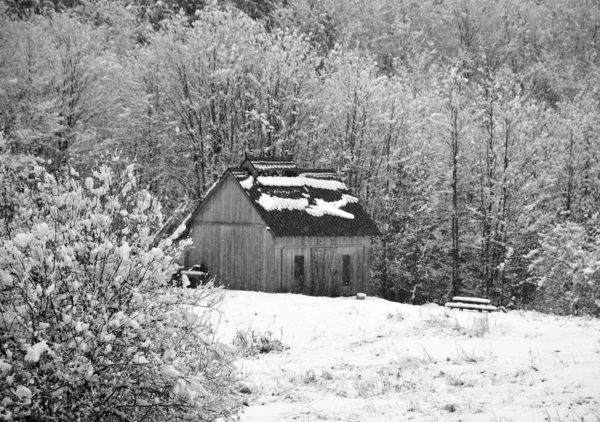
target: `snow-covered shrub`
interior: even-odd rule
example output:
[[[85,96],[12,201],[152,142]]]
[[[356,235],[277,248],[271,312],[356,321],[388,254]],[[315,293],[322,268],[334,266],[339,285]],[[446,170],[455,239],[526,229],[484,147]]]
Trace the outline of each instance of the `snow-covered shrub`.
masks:
[[[315,384],[318,382],[318,378],[313,368],[306,370],[303,375],[303,380],[304,384]]]
[[[449,312],[439,313],[435,313],[431,312],[425,317],[422,322],[423,328],[430,329],[442,332],[446,332],[450,334],[461,334],[465,331],[454,314]]]
[[[474,314],[471,326],[461,324],[453,311],[444,310],[446,311],[442,314],[438,313],[431,313],[422,321],[423,328],[434,330],[451,335],[462,335],[470,337],[483,337],[490,332],[488,313],[482,315]],[[473,313],[467,310],[467,313],[471,314]]]
[[[470,336],[478,337],[482,337],[490,333],[489,318],[487,313],[478,317],[474,317],[472,325],[468,332]]]
[[[229,363],[230,357],[214,346],[209,313],[218,307],[223,297],[222,291],[210,285],[194,289],[167,287],[174,269],[174,256],[182,246],[175,246],[169,238],[157,244],[151,233],[162,222],[158,202],[147,191],[137,188],[132,166],[120,177],[104,166],[80,183],[75,172],[59,181],[29,159],[0,155],[0,341],[0,419],[109,421],[226,420],[235,418],[240,404],[235,393],[238,373]]]
[[[249,329],[245,331],[238,329],[234,338],[233,343],[241,356],[245,357],[274,352],[280,352],[288,349],[289,347],[285,345],[280,341],[272,337],[272,333],[269,331],[262,333]]]
[[[387,318],[388,319],[395,322],[399,322],[404,320],[404,317],[400,311],[399,310],[397,311],[388,313]]]
[[[584,314],[600,315],[600,232],[598,228],[599,218],[597,213],[584,224],[568,222],[564,224],[555,226],[552,230],[539,236],[540,247],[529,253],[528,258],[534,258],[529,270],[533,273],[532,281],[537,283],[539,288],[533,305],[540,311],[561,314]]]

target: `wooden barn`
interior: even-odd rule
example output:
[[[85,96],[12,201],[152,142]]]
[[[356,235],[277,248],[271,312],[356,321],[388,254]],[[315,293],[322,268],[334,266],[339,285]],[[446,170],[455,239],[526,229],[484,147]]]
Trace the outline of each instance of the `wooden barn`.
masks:
[[[202,202],[186,221],[188,235],[194,242],[184,253],[184,268],[200,265],[216,278],[217,283],[231,289],[250,290],[268,292],[291,292],[322,296],[345,296],[368,290],[370,276],[371,238],[380,234],[375,224],[333,170],[299,169],[291,158],[247,157],[238,168],[229,168],[206,195]]]

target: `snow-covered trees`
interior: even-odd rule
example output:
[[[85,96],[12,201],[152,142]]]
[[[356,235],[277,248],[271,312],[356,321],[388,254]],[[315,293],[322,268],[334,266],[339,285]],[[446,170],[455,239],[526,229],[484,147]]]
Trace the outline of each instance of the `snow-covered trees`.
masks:
[[[529,255],[533,260],[531,264],[532,277],[534,282],[539,285],[540,289],[536,299],[540,307],[561,314],[577,314],[581,313],[598,315],[600,306],[600,280],[598,276],[600,272],[600,234],[598,230],[598,212],[583,224],[568,222],[558,224],[550,230],[540,235],[540,248],[529,251]]]
[[[210,317],[221,301],[222,291],[209,285],[196,289],[169,287],[175,263],[173,257],[180,249],[168,239],[158,243],[153,234],[162,222],[159,204],[149,192],[136,186],[133,164],[120,175],[103,166],[80,182],[75,171],[55,178],[31,158],[2,154],[0,162],[0,389],[3,393],[0,409],[0,418],[9,420],[27,418],[34,420],[224,420],[236,414],[239,406],[235,392],[237,373],[226,353],[214,343]]]
[[[269,34],[261,25],[239,12],[208,9],[198,15],[192,27],[182,20],[172,20],[165,31],[155,34],[150,45],[141,51],[143,68],[138,66],[134,80],[148,104],[137,111],[129,110],[128,114],[148,128],[151,122],[159,122],[160,126],[153,126],[167,132],[157,150],[166,183],[194,199],[201,198],[217,176],[228,166],[239,159],[245,149],[294,148],[298,142],[299,132],[304,119],[305,85],[313,77],[315,60],[308,43],[296,34],[286,30],[275,30]],[[143,133],[132,133],[129,142],[135,141],[138,153],[143,153],[148,131],[146,127]]]
[[[4,132],[14,151],[26,152],[52,159],[55,164],[67,158],[74,148],[81,148],[89,153],[91,144],[101,144],[100,140],[112,137],[113,131],[108,127],[119,107],[116,87],[120,67],[106,27],[95,27],[64,14],[56,14],[52,19],[37,17],[27,22],[11,22],[4,19],[0,24],[0,36],[3,40],[0,50],[0,76],[3,88],[0,92],[1,116],[0,130]]]
[[[581,0],[515,1],[418,0],[354,2],[300,0],[276,1],[263,8],[256,2],[139,2],[127,8],[102,0],[64,5],[69,14],[34,8],[26,13],[13,2],[0,3],[0,126],[8,148],[52,159],[51,172],[64,162],[87,174],[92,163],[105,162],[108,149],[119,157],[121,167],[135,162],[137,181],[160,199],[170,217],[191,209],[225,167],[237,164],[246,149],[293,152],[302,165],[336,168],[378,221],[384,235],[375,254],[376,291],[387,298],[404,301],[444,300],[452,286],[504,302],[514,296],[522,304],[532,303],[542,267],[532,270],[530,251],[546,252],[541,246],[547,233],[571,223],[586,227],[598,207],[599,108],[597,87],[600,71],[598,9]]]

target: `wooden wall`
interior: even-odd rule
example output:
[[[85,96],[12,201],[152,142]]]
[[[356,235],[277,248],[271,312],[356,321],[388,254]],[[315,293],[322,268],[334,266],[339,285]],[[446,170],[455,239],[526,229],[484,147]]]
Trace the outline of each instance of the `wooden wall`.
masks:
[[[371,241],[370,237],[284,237],[276,239],[277,248],[281,251],[281,291],[288,291],[312,295],[345,296],[368,291],[370,282],[370,271]],[[294,279],[294,256],[304,256],[305,268],[304,286],[298,286]],[[350,269],[350,286],[342,286],[342,255],[350,255],[351,264]],[[324,271],[320,260],[325,260],[330,267]],[[314,279],[320,272],[327,281]]]
[[[194,245],[189,249],[189,265],[202,264],[207,268],[211,275],[217,277],[217,283],[232,289],[262,291],[278,291],[279,279],[279,262],[276,258],[274,238],[246,196],[246,192],[242,189],[232,176],[228,175],[221,185],[208,200],[194,219],[191,237]]]
[[[266,227],[262,218],[251,203],[245,190],[239,184],[231,174],[227,173],[227,175],[220,186],[214,187],[215,191],[211,192],[209,200],[204,204],[199,215],[197,215],[195,221],[229,223],[235,224],[254,225]]]

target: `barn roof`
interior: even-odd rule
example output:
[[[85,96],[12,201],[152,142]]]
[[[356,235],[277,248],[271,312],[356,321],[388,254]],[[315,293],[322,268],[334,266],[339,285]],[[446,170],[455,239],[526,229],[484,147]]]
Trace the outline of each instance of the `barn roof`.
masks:
[[[171,237],[173,240],[187,237],[192,227],[190,223],[228,177],[232,177],[243,190],[274,235],[280,237],[287,236],[292,237],[307,236],[311,237],[376,236],[381,234],[371,218],[332,169],[299,169],[290,157],[284,159],[268,157],[252,158],[247,156],[239,167],[227,169],[221,178],[211,186],[196,209],[188,215]]]
[[[230,174],[240,185],[275,236],[373,236],[381,234],[373,221],[333,170],[311,169],[302,169],[280,161],[268,161],[265,166],[274,166],[262,171],[257,168],[264,164],[252,160],[253,169],[249,167],[245,160],[245,168],[229,168],[224,175],[223,179]]]

